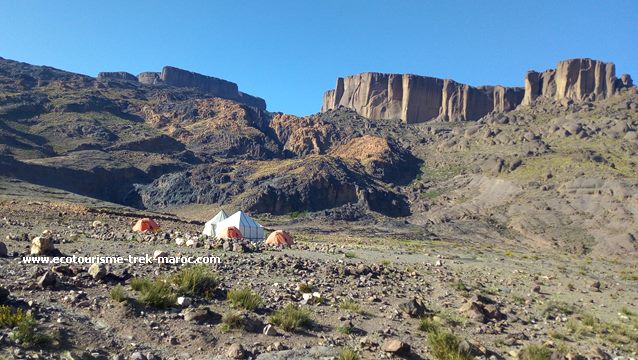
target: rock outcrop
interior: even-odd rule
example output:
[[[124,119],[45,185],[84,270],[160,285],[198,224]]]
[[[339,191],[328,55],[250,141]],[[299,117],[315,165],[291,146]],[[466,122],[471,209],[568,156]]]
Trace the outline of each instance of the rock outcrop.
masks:
[[[266,102],[261,98],[250,95],[239,91],[237,84],[229,81],[169,66],[165,66],[160,73],[154,72],[143,72],[138,75],[138,81],[143,84],[150,85],[164,84],[177,87],[194,88],[200,91],[215,97],[236,101],[249,106],[255,107],[262,110],[266,110]]]
[[[138,77],[134,76],[134,75],[127,72],[100,72],[97,76],[97,80],[102,81],[114,80],[115,81],[123,81],[138,82]]]
[[[556,100],[568,99],[574,101],[596,100],[610,97],[621,89],[633,86],[632,78],[626,73],[619,79],[615,78],[615,64],[589,59],[573,59],[559,62],[556,69],[547,70],[542,72],[530,71],[525,75],[525,87],[482,86],[476,87],[456,82],[452,80],[407,74],[364,73],[337,79],[336,88],[325,93],[323,99],[322,112],[343,107],[352,109],[361,115],[371,119],[400,119],[407,123],[417,123],[431,120],[448,121],[462,121],[477,120],[490,113],[508,112],[521,104],[528,105],[539,97],[550,98]]]
[[[529,105],[535,100],[540,97],[557,100],[568,99],[579,102],[589,100],[596,100],[608,98],[614,95],[620,88],[632,86],[631,77],[626,73],[619,79],[615,78],[615,64],[589,59],[570,59],[558,63],[556,69],[545,70],[544,72],[529,71],[525,77],[525,94],[522,104]]]
[[[338,78],[336,88],[325,93],[322,108],[323,112],[343,106],[353,109],[363,116],[373,119],[400,119],[407,123],[416,123],[437,119],[445,121],[459,121],[476,120],[493,111],[498,112],[512,110],[521,103],[524,92],[522,88],[510,88],[499,86],[489,86],[473,87],[450,80],[407,74],[363,73],[343,78]]]
[[[160,74],[161,73],[155,72],[143,72],[138,75],[138,79],[140,83],[147,85],[153,85],[161,83]]]

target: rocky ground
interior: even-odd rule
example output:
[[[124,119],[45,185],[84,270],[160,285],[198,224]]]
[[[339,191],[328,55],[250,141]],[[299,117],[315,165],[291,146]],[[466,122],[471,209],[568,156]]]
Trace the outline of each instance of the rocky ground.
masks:
[[[0,254],[1,286],[9,295],[2,301],[12,309],[22,309],[33,316],[35,334],[47,336],[41,344],[15,341],[16,329],[0,328],[0,356],[7,358],[147,359],[154,358],[229,358],[286,359],[345,358],[344,348],[352,349],[362,358],[376,359],[396,356],[415,359],[436,358],[442,342],[432,334],[450,334],[451,343],[460,358],[509,358],[541,353],[554,358],[584,356],[588,358],[636,357],[638,341],[638,275],[635,258],[603,258],[540,250],[522,252],[513,246],[497,246],[478,241],[458,241],[434,236],[429,240],[403,236],[375,236],[376,228],[353,228],[351,232],[343,221],[319,231],[311,226],[288,225],[299,244],[287,249],[268,249],[261,246],[225,244],[198,236],[200,225],[157,214],[163,231],[155,235],[138,235],[129,230],[139,215],[124,208],[105,208],[102,203],[87,206],[67,201],[46,202],[4,198],[0,206],[0,233],[8,252]],[[132,286],[135,278],[164,278],[180,271],[183,266],[162,264],[120,264],[90,269],[90,264],[61,265],[23,264],[20,257],[29,254],[33,237],[51,237],[57,252],[51,256],[72,255],[152,255],[158,250],[170,255],[218,256],[222,263],[206,266],[220,281],[210,296],[190,295],[181,306],[174,302],[163,308],[146,305]],[[306,327],[287,331],[277,324],[264,332],[274,313],[289,304],[299,305],[312,319]],[[227,299],[229,291],[246,287],[264,300],[253,310],[241,310]],[[284,218],[263,218],[266,226],[278,226]],[[126,300],[111,295],[118,284],[122,284]],[[233,311],[240,320],[230,321]]]

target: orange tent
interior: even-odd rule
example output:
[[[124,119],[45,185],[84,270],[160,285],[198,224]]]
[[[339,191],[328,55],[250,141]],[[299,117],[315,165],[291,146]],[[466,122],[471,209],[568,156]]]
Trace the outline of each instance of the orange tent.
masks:
[[[217,236],[220,239],[239,239],[243,238],[243,236],[241,232],[237,227],[233,226],[227,226],[229,227],[221,228]]]
[[[283,230],[276,230],[269,235],[266,241],[267,246],[268,245],[293,245],[294,243],[292,236],[287,232]]]
[[[160,228],[158,224],[153,220],[148,218],[142,218],[144,219],[139,219],[135,225],[133,227],[133,231],[143,232],[150,231],[158,231]]]

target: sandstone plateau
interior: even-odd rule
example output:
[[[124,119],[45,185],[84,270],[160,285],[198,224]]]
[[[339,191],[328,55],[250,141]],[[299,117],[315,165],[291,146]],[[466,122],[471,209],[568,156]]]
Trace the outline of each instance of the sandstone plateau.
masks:
[[[336,88],[325,93],[323,99],[322,112],[343,107],[353,109],[363,116],[373,119],[400,119],[407,123],[419,123],[433,120],[446,121],[468,121],[477,120],[490,113],[500,113],[513,110],[521,104],[528,105],[540,96],[560,100],[564,98],[579,101],[610,97],[617,92],[619,88],[632,86],[630,75],[623,75],[620,80],[616,78],[614,64],[588,59],[572,59],[559,62],[557,68],[540,73],[532,71],[528,72],[525,78],[525,87],[482,86],[476,87],[459,83],[453,80],[406,74],[363,73],[337,79]]]

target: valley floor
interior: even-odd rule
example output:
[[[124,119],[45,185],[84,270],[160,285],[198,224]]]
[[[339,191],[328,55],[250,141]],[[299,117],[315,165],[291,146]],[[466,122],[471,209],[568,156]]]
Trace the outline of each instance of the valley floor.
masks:
[[[346,356],[344,348],[352,349],[365,359],[378,359],[396,355],[416,359],[440,358],[449,351],[487,358],[529,357],[532,353],[568,357],[578,354],[591,358],[610,356],[636,357],[638,338],[638,272],[635,259],[590,258],[548,251],[524,251],[492,244],[437,240],[414,240],[407,236],[371,237],[348,233],[347,227],[326,225],[322,231],[292,230],[298,244],[287,250],[246,247],[245,252],[225,250],[219,242],[198,238],[198,247],[177,246],[175,239],[197,239],[201,226],[165,217],[159,221],[163,232],[155,236],[139,236],[129,230],[137,218],[123,208],[113,208],[107,212],[62,200],[55,202],[27,200],[14,195],[0,199],[0,235],[8,250],[8,257],[0,257],[0,287],[8,289],[7,309],[24,309],[38,322],[31,330],[46,337],[41,344],[15,341],[15,329],[0,326],[0,358],[62,358],[83,359],[220,358],[295,359]],[[38,265],[21,263],[22,256],[28,254],[32,239],[46,230],[52,232],[56,247],[63,255],[92,256],[152,255],[158,249],[169,255],[218,256],[222,263],[206,267],[219,281],[216,291],[208,296],[193,295],[190,306],[171,305],[160,310],[144,304],[141,293],[131,287],[134,278],[156,279],[174,276],[184,267],[177,265],[109,265],[104,276],[92,277],[86,265]],[[267,335],[262,332],[267,323],[276,323],[272,316],[290,303],[298,305],[311,320],[295,331],[286,331],[278,324]],[[228,291],[247,288],[261,297],[262,303],[253,310],[242,310],[226,299]],[[40,284],[44,275],[56,278],[52,285]],[[118,283],[123,294],[124,300],[112,293]]]

